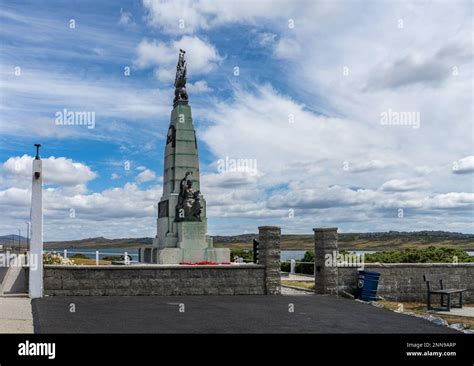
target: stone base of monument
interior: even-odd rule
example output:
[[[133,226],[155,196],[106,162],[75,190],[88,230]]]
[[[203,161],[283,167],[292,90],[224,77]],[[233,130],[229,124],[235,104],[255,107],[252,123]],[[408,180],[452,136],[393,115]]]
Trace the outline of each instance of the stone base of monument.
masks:
[[[156,263],[161,264],[195,263],[204,262],[227,263],[230,261],[230,250],[222,248],[216,249],[213,248],[209,249],[193,249],[171,248],[164,248],[157,251]]]
[[[206,234],[206,226],[207,226],[205,221],[199,221],[197,222],[178,222],[177,225],[178,248],[187,249],[203,249],[212,248],[212,238],[209,238]]]
[[[207,223],[205,218],[201,221],[185,221],[175,223],[175,234],[171,233],[164,237],[154,239],[153,244],[153,250],[151,256],[145,255],[141,258],[150,258],[150,263],[167,264],[177,264],[185,262],[189,263],[198,262],[215,262],[219,263],[226,262],[230,262],[230,250],[225,248],[213,249],[213,240],[206,234]]]

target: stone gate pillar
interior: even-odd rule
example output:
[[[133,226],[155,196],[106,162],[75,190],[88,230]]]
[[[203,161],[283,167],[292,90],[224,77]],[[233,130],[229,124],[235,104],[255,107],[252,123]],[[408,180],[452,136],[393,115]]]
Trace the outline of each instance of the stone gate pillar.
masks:
[[[315,292],[318,294],[327,294],[338,295],[338,269],[336,262],[338,251],[338,237],[337,228],[315,228],[314,231],[315,253],[315,267],[314,271],[315,283]]]
[[[274,226],[259,226],[259,244],[258,248],[259,252],[259,264],[265,265],[266,294],[271,295],[277,295],[281,293],[280,255],[280,251],[281,231],[280,227]]]

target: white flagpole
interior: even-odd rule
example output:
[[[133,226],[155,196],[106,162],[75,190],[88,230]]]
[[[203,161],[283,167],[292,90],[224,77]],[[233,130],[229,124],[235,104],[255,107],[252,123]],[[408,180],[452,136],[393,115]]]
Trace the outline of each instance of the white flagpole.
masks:
[[[35,144],[37,151],[35,159],[33,161],[32,184],[31,222],[31,241],[29,266],[29,294],[30,298],[39,298],[43,297],[43,222],[42,199],[43,174],[42,171],[42,161],[39,156],[39,147],[42,145]]]

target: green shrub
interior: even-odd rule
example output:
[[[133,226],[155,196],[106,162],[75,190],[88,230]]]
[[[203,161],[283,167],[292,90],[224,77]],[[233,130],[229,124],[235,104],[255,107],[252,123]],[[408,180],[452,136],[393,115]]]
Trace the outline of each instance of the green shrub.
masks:
[[[231,261],[234,261],[234,258],[237,257],[242,257],[245,263],[252,263],[253,261],[253,250],[239,249],[231,249],[231,253],[230,257]]]
[[[102,260],[111,261],[119,261],[124,260],[124,256],[106,256],[102,258]]]
[[[306,251],[303,258],[299,261],[306,262],[314,262],[314,260],[315,252],[311,250],[307,251]]]
[[[365,263],[372,263],[379,262],[382,263],[455,263],[456,261],[459,263],[474,262],[474,257],[468,255],[468,253],[461,249],[429,246],[431,247],[425,248],[406,249],[399,251],[392,251],[378,252],[370,254],[365,254]],[[311,263],[296,263],[296,273],[309,274],[314,274],[314,265]],[[314,262],[314,251],[306,251],[303,258],[296,262]],[[281,270],[285,272],[290,272],[290,262],[281,262]],[[339,254],[344,255],[350,252],[346,250],[340,250]]]
[[[451,263],[460,262],[458,263],[474,262],[474,257],[468,255],[468,253],[463,250],[454,248],[438,247],[431,246],[427,248],[410,248],[400,251],[391,251],[379,252],[365,255],[365,262],[370,263],[378,262],[383,263]]]
[[[72,255],[69,257],[73,259],[75,258],[78,259],[89,259],[89,257],[84,254],[80,253],[76,253]]]
[[[302,259],[297,259],[296,262],[295,271],[296,273],[309,274],[314,274],[314,251],[306,251]],[[291,268],[290,260],[285,262],[281,262],[281,271],[288,272],[290,272]],[[297,263],[299,262],[309,262],[307,263]]]

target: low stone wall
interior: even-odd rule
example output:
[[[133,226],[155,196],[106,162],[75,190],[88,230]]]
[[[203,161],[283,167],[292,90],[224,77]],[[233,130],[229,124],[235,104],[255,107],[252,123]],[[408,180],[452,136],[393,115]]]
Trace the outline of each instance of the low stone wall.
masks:
[[[70,266],[44,265],[44,294],[59,296],[100,296],[104,295],[115,296],[141,295],[148,296],[153,295],[160,296],[183,295],[258,295],[267,294],[265,266],[253,264],[246,264],[242,265],[212,266],[147,265],[107,266]]]
[[[366,264],[364,270],[376,272],[381,274],[378,287],[378,294],[388,300],[401,301],[415,301],[426,302],[426,285],[423,279],[423,274],[441,275],[446,288],[464,288],[469,290],[463,294],[465,302],[470,303],[474,303],[474,263],[442,264],[444,263],[429,263],[411,264],[398,263],[394,264]],[[338,275],[339,291],[344,290],[350,293],[354,294],[357,286],[357,268],[338,267]],[[433,296],[433,303],[438,300]]]

